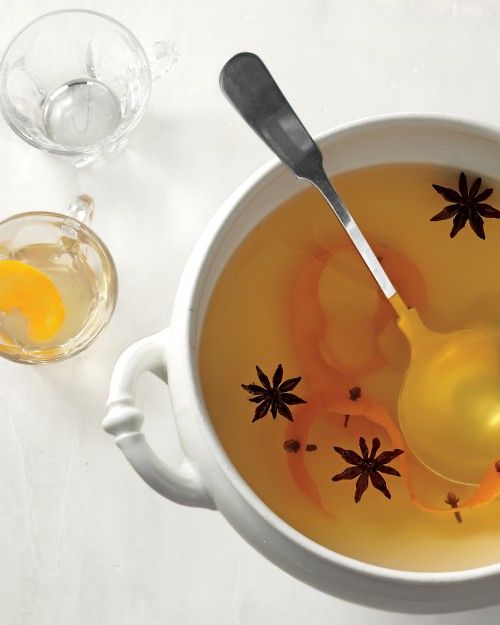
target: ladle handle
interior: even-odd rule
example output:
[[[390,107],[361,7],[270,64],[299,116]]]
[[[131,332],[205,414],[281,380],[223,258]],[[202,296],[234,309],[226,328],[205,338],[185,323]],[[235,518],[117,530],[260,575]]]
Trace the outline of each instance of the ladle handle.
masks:
[[[324,171],[322,166],[320,171],[315,172],[315,176],[307,179],[313,183],[322,194],[341,223],[365,263],[375,279],[383,293],[389,300],[396,295],[396,290],[365,237],[347,208],[344,204]],[[395,309],[398,314],[399,310]]]
[[[322,155],[317,146],[290,105],[260,58],[253,53],[240,53],[229,60],[222,69],[220,77],[221,88],[230,101],[250,126],[281,160],[300,178],[306,179],[316,186],[322,194],[346,231],[384,294],[391,302],[397,314],[401,315],[400,297],[397,303],[390,299],[396,295],[396,290],[355,221],[329,180],[323,168]]]

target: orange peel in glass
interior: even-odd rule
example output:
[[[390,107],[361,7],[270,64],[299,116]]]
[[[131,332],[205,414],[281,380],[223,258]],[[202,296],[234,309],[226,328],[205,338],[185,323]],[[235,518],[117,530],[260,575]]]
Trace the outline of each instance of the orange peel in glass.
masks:
[[[59,331],[64,321],[65,315],[65,309],[59,292],[53,281],[41,271],[21,261],[5,259],[0,261],[0,312],[9,313],[18,310],[28,322],[28,336],[35,343],[44,343],[50,341]]]

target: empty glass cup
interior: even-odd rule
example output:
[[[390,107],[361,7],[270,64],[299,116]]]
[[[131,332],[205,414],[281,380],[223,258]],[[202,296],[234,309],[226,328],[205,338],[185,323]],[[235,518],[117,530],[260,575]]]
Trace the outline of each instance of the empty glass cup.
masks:
[[[170,69],[177,57],[173,43],[157,42],[146,52],[139,42],[129,30],[112,18],[95,12],[82,10],[62,10],[44,15],[28,25],[15,37],[6,50],[0,64],[0,107],[7,123],[16,134],[36,148],[68,158],[77,166],[84,165],[98,157],[115,150],[126,141],[127,136],[140,120],[148,102],[152,84]]]

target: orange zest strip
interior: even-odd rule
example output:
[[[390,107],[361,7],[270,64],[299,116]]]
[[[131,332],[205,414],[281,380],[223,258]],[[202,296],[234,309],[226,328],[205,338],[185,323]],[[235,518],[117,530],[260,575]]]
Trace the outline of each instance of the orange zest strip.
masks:
[[[294,294],[293,310],[301,309],[299,315],[294,314],[292,320],[292,331],[296,338],[295,344],[299,345],[298,336],[304,352],[299,354],[302,361],[307,363],[311,350],[313,355],[309,362],[317,362],[317,358],[322,362],[315,333],[309,331],[316,325],[323,326],[324,322],[321,309],[316,306],[309,306],[317,296],[316,285],[323,267],[324,257],[320,252],[319,257],[308,264],[299,278]],[[305,464],[304,451],[303,446],[297,454],[290,454],[288,460],[288,466],[293,479],[306,498],[326,511],[316,485]],[[301,440],[307,440],[310,427],[319,406],[318,402],[313,399],[320,387],[313,388],[308,384],[305,389],[308,396],[308,404],[297,406],[294,421],[287,425],[286,437]],[[308,373],[306,379],[313,381],[318,379]]]
[[[309,472],[304,461],[304,447],[303,445],[297,454],[288,454],[288,467],[291,475],[297,485],[304,495],[314,504],[322,508],[327,512],[317,488],[316,484]],[[286,438],[291,438],[302,441],[307,440],[309,431],[315,412],[313,403],[310,403],[306,412],[303,406],[296,408],[294,421],[287,426],[286,434]]]

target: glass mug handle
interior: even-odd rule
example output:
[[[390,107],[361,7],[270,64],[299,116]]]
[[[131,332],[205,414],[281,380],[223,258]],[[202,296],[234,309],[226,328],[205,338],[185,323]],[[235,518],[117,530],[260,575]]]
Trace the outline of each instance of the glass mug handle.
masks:
[[[63,211],[65,215],[82,223],[89,227],[92,220],[94,211],[94,201],[90,195],[82,194],[75,197],[68,207]],[[62,240],[67,252],[75,252],[77,256],[83,257],[78,241],[78,233],[71,223],[66,222],[60,227],[63,234]]]
[[[68,216],[77,220],[87,225],[90,225],[94,212],[94,201],[90,195],[82,194],[75,197],[71,203],[65,211]]]
[[[179,56],[179,52],[173,41],[157,41],[150,46],[146,51],[147,57],[149,61],[152,79],[153,84],[157,82],[167,73],[168,73],[178,60]]]

